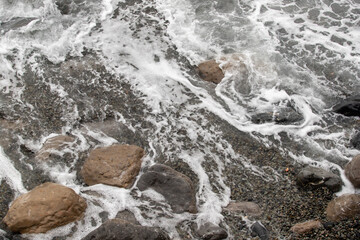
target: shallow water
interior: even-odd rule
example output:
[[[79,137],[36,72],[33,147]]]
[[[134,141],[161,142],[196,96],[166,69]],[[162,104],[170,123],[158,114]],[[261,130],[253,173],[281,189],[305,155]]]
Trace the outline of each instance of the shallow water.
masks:
[[[163,227],[174,238],[179,237],[175,226],[184,220],[200,223],[209,221],[218,224],[224,219],[220,211],[230,200],[230,187],[226,185],[223,170],[226,165],[239,159],[245,168],[269,181],[277,181],[277,171],[254,164],[242,154],[234,151],[231,144],[224,137],[224,125],[218,125],[212,116],[239,130],[248,134],[267,147],[274,147],[297,162],[312,164],[342,173],[342,167],[359,151],[349,147],[349,140],[358,128],[358,119],[342,117],[331,112],[331,107],[340,100],[359,92],[360,62],[360,2],[356,0],[292,1],[269,0],[249,1],[224,0],[220,1],[176,0],[87,1],[83,0],[35,1],[0,0],[0,102],[2,134],[0,161],[5,167],[0,173],[0,178],[6,180],[17,195],[38,184],[36,168],[42,173],[42,177],[71,187],[87,200],[88,206],[85,217],[71,237],[78,240],[102,223],[99,213],[106,211],[111,219],[121,210],[129,208],[143,225]],[[164,204],[162,214],[151,207],[152,201],[158,201],[160,197],[152,192],[141,193],[136,189],[127,190],[101,185],[85,187],[77,177],[77,172],[86,154],[92,148],[111,145],[116,142],[141,145],[147,153],[143,167],[159,162],[185,165],[197,180],[197,192],[198,214],[175,214]],[[58,134],[71,134],[77,139],[58,155],[67,160],[39,164],[34,157],[48,138]],[[208,59],[216,59],[226,71],[225,78],[218,86],[200,80],[193,66]],[[43,234],[26,236],[31,239],[51,239],[56,236],[65,236],[73,230],[74,223]],[[346,185],[339,194],[355,191],[344,178]],[[267,114],[267,120],[253,121],[260,114]],[[274,119],[283,113],[286,117],[281,122]]]

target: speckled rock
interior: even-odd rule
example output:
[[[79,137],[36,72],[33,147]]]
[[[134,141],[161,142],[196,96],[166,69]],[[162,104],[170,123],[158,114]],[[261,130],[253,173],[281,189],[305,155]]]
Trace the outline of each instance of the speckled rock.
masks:
[[[331,221],[337,222],[343,219],[349,219],[359,215],[360,213],[360,195],[354,194],[345,194],[331,201],[328,205],[326,211],[327,218]]]
[[[322,225],[320,221],[318,220],[311,220],[304,222],[295,224],[290,230],[295,233],[299,234],[303,234],[312,231],[314,229],[316,229],[322,227]]]
[[[186,176],[180,173],[165,165],[159,164],[155,164],[148,169],[140,178],[136,186],[142,191],[150,188],[163,195],[166,200],[170,205],[175,213],[181,213],[187,211],[193,213],[197,213],[196,203],[195,190],[193,185],[190,179]]]
[[[106,222],[83,238],[82,240],[145,240],[143,239],[152,240],[169,240],[169,237],[167,235],[157,228],[146,227],[138,225],[133,224],[129,222],[119,219],[113,219]]]
[[[59,135],[48,139],[47,140],[43,145],[43,146],[37,153],[35,157],[37,160],[44,161],[48,159],[52,154],[57,153],[62,150],[71,145],[75,140],[75,138],[71,136],[65,135]]]
[[[64,225],[82,218],[87,206],[86,201],[69,188],[55,183],[44,183],[31,191],[17,198],[13,203],[4,219],[4,221],[11,231],[23,233],[43,233],[51,229]]]
[[[349,180],[356,188],[360,188],[360,155],[356,155],[345,167],[345,174],[346,176]]]
[[[81,171],[81,174],[86,184],[91,185],[102,183],[103,184],[127,188],[131,187],[141,168],[142,158],[144,155],[144,150],[138,146],[130,145],[113,145],[111,146],[102,148],[98,148],[92,151],[86,160]]]
[[[202,79],[206,81],[212,82],[217,84],[221,82],[221,81],[224,77],[224,74],[219,65],[215,60],[208,60],[210,61],[206,61],[199,64],[198,67],[199,74]]]

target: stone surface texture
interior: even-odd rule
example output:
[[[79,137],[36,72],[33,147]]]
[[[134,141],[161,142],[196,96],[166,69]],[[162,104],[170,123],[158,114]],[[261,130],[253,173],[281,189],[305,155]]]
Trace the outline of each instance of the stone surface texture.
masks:
[[[256,203],[252,202],[232,202],[225,208],[224,209],[225,211],[234,212],[244,213],[245,215],[254,216],[259,216],[262,214],[262,210],[260,208]]]
[[[4,221],[11,231],[23,233],[43,233],[51,229],[64,225],[82,218],[87,205],[84,199],[78,195],[70,188],[54,183],[44,183],[31,191],[17,198],[13,203],[4,219]]]
[[[224,78],[224,74],[219,65],[215,60],[208,60],[210,61],[206,61],[199,64],[198,67],[199,74],[202,79],[206,81],[216,83],[216,84],[220,83],[223,78]]]
[[[108,147],[98,148],[94,150],[90,153],[83,166],[81,173],[85,183],[89,185],[94,185],[100,183],[115,186],[127,188],[131,187],[141,168],[142,158],[144,155],[144,150],[138,146],[130,145],[113,145]]]
[[[43,147],[38,151],[36,155],[36,159],[43,161],[48,159],[51,155],[51,154],[56,153],[66,148],[66,147],[71,145],[75,140],[75,138],[71,136],[65,135],[59,135],[48,139],[47,140],[43,145]]]
[[[344,219],[350,219],[360,214],[360,195],[356,194],[345,194],[332,200],[328,205],[326,211],[327,218],[331,221],[337,222]]]
[[[82,240],[146,240],[168,240],[170,239],[167,235],[157,228],[146,227],[138,225],[133,224],[129,222],[119,219],[113,219],[106,222],[83,238]]]
[[[311,220],[304,222],[295,224],[290,230],[295,233],[300,234],[308,233],[314,229],[320,228],[322,227],[322,223],[318,220]]]
[[[155,164],[148,169],[140,178],[136,186],[142,191],[146,190],[150,188],[163,195],[172,208],[175,213],[181,213],[187,211],[193,213],[197,212],[196,204],[195,191],[193,184],[189,178],[183,174],[180,173],[165,165],[159,164]]]
[[[201,238],[201,239],[206,240],[217,240],[226,239],[228,236],[227,232],[222,228],[211,223],[205,223],[204,225],[200,226],[200,227],[197,232]]]
[[[345,174],[346,176],[349,180],[356,188],[360,188],[360,155],[356,155],[345,167]]]

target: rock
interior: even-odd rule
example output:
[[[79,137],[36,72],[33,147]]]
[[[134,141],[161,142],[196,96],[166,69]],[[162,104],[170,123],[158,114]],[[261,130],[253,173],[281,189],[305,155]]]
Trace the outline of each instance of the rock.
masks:
[[[344,170],[346,176],[349,180],[354,186],[356,188],[360,188],[360,155],[357,155],[346,165]]]
[[[82,218],[87,206],[86,201],[69,188],[55,183],[44,183],[31,191],[18,197],[13,203],[4,219],[4,221],[11,231],[23,233],[43,233],[51,229],[64,225]]]
[[[339,176],[336,175],[323,169],[310,166],[307,166],[298,174],[297,179],[297,184],[301,186],[306,186],[321,187],[325,186],[326,187],[330,190],[336,192],[340,190],[342,185],[342,182]]]
[[[291,124],[299,122],[301,122],[303,119],[302,115],[295,110],[294,108],[290,107],[284,107],[282,108],[276,109],[276,111],[271,111],[259,113],[255,114],[251,116],[251,121],[257,124],[259,124],[269,122],[274,122],[278,124]]]
[[[261,240],[268,240],[269,238],[269,234],[267,229],[259,222],[255,222],[251,227],[252,228],[250,228],[252,232],[256,234]]]
[[[337,113],[342,114],[346,116],[360,116],[360,95],[356,95],[356,96],[351,97],[342,101],[338,104],[333,107],[333,111]]]
[[[201,239],[208,240],[217,240],[226,239],[228,236],[227,232],[222,228],[211,223],[206,223],[200,227],[197,232],[201,238]]]
[[[200,63],[198,66],[198,71],[201,78],[206,81],[212,82],[217,84],[221,82],[221,81],[224,77],[224,74],[219,65],[215,60],[210,60]]]
[[[262,210],[260,208],[256,203],[250,202],[231,202],[224,210],[231,212],[236,212],[243,213],[250,216],[259,216],[262,214]]]
[[[140,224],[137,220],[135,216],[131,211],[127,210],[123,210],[123,211],[118,212],[116,216],[117,219],[120,219],[131,223],[136,225],[140,225]]]
[[[160,230],[156,228],[146,227],[132,224],[132,223],[119,219],[113,219],[106,222],[83,238],[82,240],[145,240],[143,239],[150,240],[166,240],[171,239],[167,235]]]
[[[75,138],[71,136],[65,135],[59,135],[54,137],[53,137],[46,140],[42,147],[37,153],[35,157],[38,160],[43,161],[49,159],[52,155],[53,154],[57,154],[57,155],[61,154],[59,152],[65,149],[71,145],[75,140]]]
[[[0,188],[0,221],[1,223],[4,217],[5,217],[5,213],[8,211],[9,207],[8,207],[10,203],[13,199],[14,198],[14,194],[12,189],[6,181],[2,180],[1,179]]]
[[[359,150],[360,150],[360,132],[357,132],[357,133],[353,135],[351,141],[350,139],[350,144],[355,148]]]
[[[322,227],[322,225],[320,221],[318,220],[311,220],[302,223],[298,223],[293,226],[290,230],[295,233],[300,234],[308,233],[314,229],[316,229]]]
[[[175,213],[181,213],[187,211],[193,213],[197,212],[196,204],[195,191],[194,187],[190,179],[186,176],[174,170],[167,166],[161,164],[157,164],[150,167],[140,178],[136,186],[142,191],[150,188],[163,195],[172,208]]]
[[[131,187],[141,168],[142,157],[144,156],[144,150],[138,146],[130,145],[114,145],[102,148],[98,148],[92,151],[91,152],[85,162],[81,171],[81,174],[86,184],[91,185],[102,183],[103,184],[127,188]]]
[[[327,219],[331,220],[329,221],[337,222],[344,219],[349,219],[354,217],[360,214],[360,195],[354,194],[346,194],[332,200],[328,205],[326,211]]]

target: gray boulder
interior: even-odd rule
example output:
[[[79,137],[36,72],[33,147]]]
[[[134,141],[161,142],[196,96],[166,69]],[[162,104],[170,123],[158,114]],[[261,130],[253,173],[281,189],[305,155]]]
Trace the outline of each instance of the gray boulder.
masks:
[[[196,213],[197,211],[196,205],[195,190],[193,185],[190,179],[186,176],[180,173],[165,165],[160,164],[156,164],[151,167],[140,178],[136,186],[142,191],[149,189],[152,189],[157,192],[163,195],[166,200],[170,205],[175,213],[182,213],[187,211],[191,213]]]
[[[345,167],[345,175],[354,186],[356,188],[360,188],[360,155],[356,155]]]
[[[138,225],[133,224],[129,222],[119,219],[113,219],[106,222],[83,238],[82,240],[145,240],[143,239],[150,240],[168,240],[170,239],[167,235],[157,228],[146,227]]]
[[[299,173],[297,177],[297,181],[298,185],[308,187],[306,186],[319,187],[326,187],[330,190],[334,192],[336,192],[340,190],[342,185],[342,182],[339,176],[336,175],[323,169],[310,166],[307,166]]]
[[[226,239],[228,236],[227,232],[222,228],[213,224],[208,222],[201,226],[200,227],[197,232],[201,238],[201,239],[206,240],[217,240]]]

